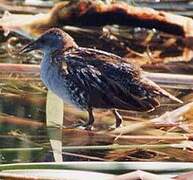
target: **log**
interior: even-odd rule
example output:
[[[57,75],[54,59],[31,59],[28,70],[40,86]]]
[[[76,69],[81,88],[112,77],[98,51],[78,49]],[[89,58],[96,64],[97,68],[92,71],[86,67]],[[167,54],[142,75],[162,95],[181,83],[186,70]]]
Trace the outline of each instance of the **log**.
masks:
[[[12,31],[11,26],[16,27],[21,30],[23,25],[23,30],[32,32],[38,34],[38,32],[41,33],[48,29],[52,27],[68,25],[77,26],[100,26],[117,24],[118,25],[140,27],[152,29],[154,28],[161,31],[182,37],[193,37],[193,20],[190,18],[161,11],[157,11],[151,8],[137,7],[129,5],[123,2],[117,2],[110,4],[106,4],[100,1],[82,0],[77,1],[63,2],[58,3],[52,8],[50,12],[37,16],[29,15],[26,17],[27,21],[22,21],[23,15],[19,19],[19,14],[17,17],[22,24],[18,26],[18,19],[15,25],[16,26],[8,24],[9,19],[2,20],[3,18],[0,21],[0,26],[4,27],[8,26]],[[13,20],[13,16],[10,16],[10,21]]]
[[[191,18],[181,16],[168,13],[161,11],[157,11],[151,8],[135,7],[123,2],[118,2],[110,4],[106,4],[99,1],[80,0],[76,3],[69,3],[67,4],[63,2],[56,4],[50,12],[50,23],[56,25],[60,24],[65,25],[93,26],[100,26],[116,24],[120,25],[129,26],[149,28],[151,29],[154,28],[164,32],[184,37],[193,35],[193,22]]]
[[[173,84],[184,85],[189,85],[192,90],[193,83],[193,79],[192,75],[181,75],[177,74],[161,73],[152,73],[143,71],[141,75],[147,78],[148,78],[157,83],[163,83],[170,84],[175,85]],[[0,72],[7,73],[12,73],[31,74],[39,74],[40,72],[40,65],[19,64],[14,64],[0,63]]]

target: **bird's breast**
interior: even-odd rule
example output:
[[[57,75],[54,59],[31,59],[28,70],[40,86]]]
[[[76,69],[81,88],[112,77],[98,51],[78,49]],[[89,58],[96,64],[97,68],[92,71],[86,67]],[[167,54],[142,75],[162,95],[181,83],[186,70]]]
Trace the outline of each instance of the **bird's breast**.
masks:
[[[41,64],[41,70],[40,75],[41,79],[47,88],[53,92],[57,95],[64,100],[69,100],[69,92],[66,84],[67,78],[66,80],[64,75],[63,77],[61,71],[60,73],[60,69],[57,65],[57,64],[52,63],[51,58],[52,57],[44,57],[44,58]]]
[[[57,72],[58,68],[54,65],[51,62],[51,58],[49,56],[45,56],[42,61],[41,64],[41,68],[40,75],[41,79],[48,89],[53,90],[55,88],[56,84],[59,79],[57,78],[59,78]]]
[[[43,61],[41,63],[41,68],[40,75],[41,79],[47,88],[53,92],[58,96],[64,100],[64,101],[82,109],[84,109],[81,104],[81,103],[78,102],[78,97],[79,93],[78,92],[77,93],[78,89],[74,87],[74,85],[73,81],[66,76],[66,75],[61,73],[60,71],[61,71],[60,67],[57,66],[57,64],[52,63],[50,57],[44,57]]]

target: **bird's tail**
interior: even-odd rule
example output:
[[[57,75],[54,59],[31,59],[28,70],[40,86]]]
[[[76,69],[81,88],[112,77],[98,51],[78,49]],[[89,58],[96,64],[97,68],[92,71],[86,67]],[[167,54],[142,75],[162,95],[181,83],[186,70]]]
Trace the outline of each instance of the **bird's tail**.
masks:
[[[177,102],[182,104],[184,102],[172,95],[168,92],[160,88],[161,89],[160,94],[161,95],[170,99]]]
[[[143,78],[143,82],[145,82],[146,86],[148,83],[148,87],[152,90],[153,90],[153,94],[157,94],[158,95],[163,96],[179,103],[183,103],[184,102],[174,96],[170,94],[170,93],[165,90],[161,88],[155,83],[152,81],[145,78]]]

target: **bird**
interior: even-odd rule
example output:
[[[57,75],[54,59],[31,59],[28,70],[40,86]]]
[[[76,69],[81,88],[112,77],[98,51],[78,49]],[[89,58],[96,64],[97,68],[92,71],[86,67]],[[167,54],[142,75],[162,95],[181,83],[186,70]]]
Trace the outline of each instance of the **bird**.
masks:
[[[83,47],[79,47],[72,37],[69,34],[58,28],[51,28],[41,35],[40,37],[26,45],[21,49],[21,53],[26,53],[35,50],[41,50],[43,53],[43,57],[40,66],[40,77],[46,87],[67,103],[71,104],[80,109],[88,112],[88,121],[84,124],[85,130],[91,130],[93,126],[94,120],[93,109],[102,109],[111,110],[115,117],[115,128],[121,127],[122,122],[122,117],[117,110],[126,110],[143,112],[144,111],[152,111],[161,105],[157,97],[165,97],[182,104],[182,101],[165,90],[149,79],[142,76],[142,70],[133,63],[128,62],[123,58],[115,54],[95,49]]]

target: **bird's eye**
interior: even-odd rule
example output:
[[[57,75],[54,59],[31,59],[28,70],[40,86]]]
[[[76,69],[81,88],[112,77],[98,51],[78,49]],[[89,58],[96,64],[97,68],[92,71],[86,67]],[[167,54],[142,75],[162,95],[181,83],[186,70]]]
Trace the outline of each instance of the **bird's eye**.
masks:
[[[44,39],[42,39],[41,42],[43,44],[45,44],[46,43]]]

